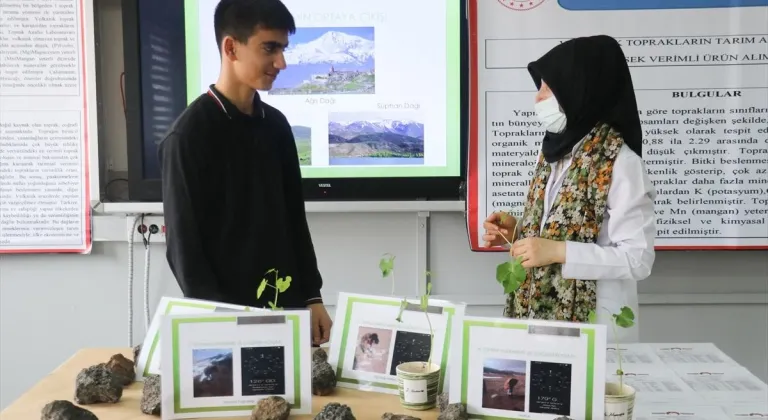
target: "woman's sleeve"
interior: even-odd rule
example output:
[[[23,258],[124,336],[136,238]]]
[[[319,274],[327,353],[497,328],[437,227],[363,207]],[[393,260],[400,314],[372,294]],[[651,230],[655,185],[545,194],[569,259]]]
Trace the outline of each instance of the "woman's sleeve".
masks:
[[[655,258],[654,246],[656,235],[654,204],[656,194],[654,186],[649,178],[642,158],[630,150],[627,146],[623,146],[616,160],[613,172],[612,182],[607,201],[609,217],[602,227],[610,241],[609,245],[603,246],[595,244],[567,241],[566,246],[566,262],[562,268],[562,277],[585,280],[610,280],[641,281],[650,275]]]

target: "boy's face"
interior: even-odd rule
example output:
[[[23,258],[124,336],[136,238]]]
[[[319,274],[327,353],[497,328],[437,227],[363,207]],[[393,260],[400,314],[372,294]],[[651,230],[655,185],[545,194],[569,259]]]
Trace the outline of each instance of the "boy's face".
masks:
[[[240,43],[230,37],[226,37],[223,42],[224,59],[231,61],[235,75],[239,81],[253,89],[264,91],[270,90],[280,71],[286,68],[284,52],[288,45],[288,32],[281,30],[257,29],[246,43]]]

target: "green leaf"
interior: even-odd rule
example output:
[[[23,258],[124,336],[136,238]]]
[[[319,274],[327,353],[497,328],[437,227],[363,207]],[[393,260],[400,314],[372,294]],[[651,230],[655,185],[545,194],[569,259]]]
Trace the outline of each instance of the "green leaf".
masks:
[[[589,312],[588,317],[588,323],[592,324],[596,324],[597,322],[597,315],[595,311],[593,310]]]
[[[263,278],[257,290],[257,299],[260,298],[264,291],[267,285],[267,280]]]
[[[379,265],[382,275],[382,277],[386,278],[391,274],[394,269],[394,262],[395,256],[389,254],[385,254],[380,260]]]
[[[618,327],[627,328],[634,326],[634,322],[635,316],[631,308],[624,306],[621,310],[619,314],[613,314],[614,321]]]
[[[521,257],[514,260],[509,260],[497,266],[496,275],[496,279],[502,286],[504,290],[504,293],[511,293],[517,290],[522,285],[526,278],[526,269],[522,266]]]
[[[290,286],[292,281],[292,277],[287,275],[284,279],[279,277],[276,281],[276,286],[277,290],[281,293],[285,292]]]

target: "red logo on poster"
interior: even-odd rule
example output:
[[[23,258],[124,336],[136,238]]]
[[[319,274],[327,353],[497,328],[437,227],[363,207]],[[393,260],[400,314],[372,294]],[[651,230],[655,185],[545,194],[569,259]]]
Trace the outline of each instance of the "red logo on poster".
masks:
[[[546,0],[498,0],[500,4],[510,9],[520,11],[525,11],[533,9],[542,4]]]

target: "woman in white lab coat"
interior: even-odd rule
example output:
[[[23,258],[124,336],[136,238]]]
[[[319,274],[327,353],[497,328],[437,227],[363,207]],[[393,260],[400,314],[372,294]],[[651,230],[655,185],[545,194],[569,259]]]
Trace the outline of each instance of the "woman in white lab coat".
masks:
[[[508,317],[587,322],[589,313],[596,312],[600,323],[611,323],[611,313],[618,313],[622,306],[628,306],[638,313],[637,282],[649,277],[655,258],[654,187],[648,177],[642,157],[642,132],[630,72],[619,44],[609,36],[594,36],[573,39],[558,45],[538,60],[529,64],[528,69],[538,89],[534,106],[542,128],[546,130],[540,154],[529,190],[523,216],[519,220],[496,213],[490,215],[484,223],[486,247],[506,244],[502,234],[513,242],[510,252],[515,257],[521,257],[528,276],[522,286],[508,296],[504,315]],[[634,327],[617,330],[619,343],[639,341],[637,322]]]

